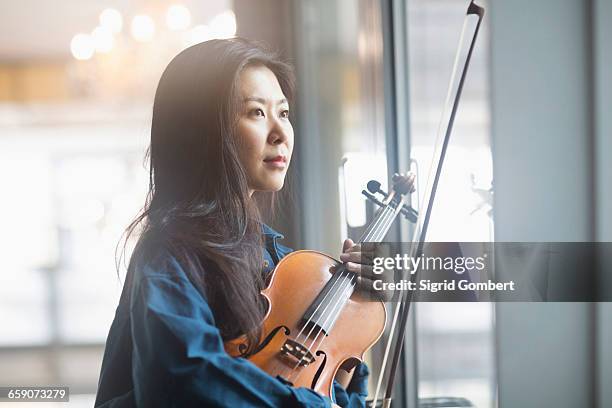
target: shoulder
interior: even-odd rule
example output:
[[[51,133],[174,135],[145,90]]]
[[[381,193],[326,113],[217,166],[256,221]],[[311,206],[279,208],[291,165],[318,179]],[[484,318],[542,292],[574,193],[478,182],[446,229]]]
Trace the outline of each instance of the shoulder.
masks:
[[[206,300],[204,277],[211,265],[203,265],[197,257],[186,254],[177,254],[165,245],[150,245],[138,245],[133,254],[130,266],[129,276],[132,294],[146,290],[163,288],[167,290],[172,289],[189,294],[200,300]]]
[[[147,252],[139,253],[134,261],[130,291],[130,311],[132,315],[161,321],[165,324],[172,324],[173,319],[178,318],[181,326],[189,325],[182,317],[193,317],[214,325],[214,319],[206,292],[202,286],[196,284],[180,261],[167,249],[161,249],[153,253]],[[198,271],[198,275],[205,274],[207,271]]]
[[[165,278],[173,280],[180,280],[184,279],[188,280],[187,274],[183,266],[179,263],[177,259],[167,248],[159,247],[142,249],[133,255],[133,272],[136,278]]]

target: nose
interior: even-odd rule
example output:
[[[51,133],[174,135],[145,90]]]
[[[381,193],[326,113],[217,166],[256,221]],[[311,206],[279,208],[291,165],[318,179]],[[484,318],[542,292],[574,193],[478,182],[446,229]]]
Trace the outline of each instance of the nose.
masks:
[[[268,143],[275,145],[278,145],[286,142],[288,137],[286,129],[278,118],[273,118],[271,128],[268,137]]]

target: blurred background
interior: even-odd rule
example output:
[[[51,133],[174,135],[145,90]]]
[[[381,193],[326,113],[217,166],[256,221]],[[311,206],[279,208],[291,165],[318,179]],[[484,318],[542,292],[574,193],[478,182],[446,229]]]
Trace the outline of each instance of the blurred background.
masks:
[[[104,344],[120,296],[125,268],[116,266],[116,252],[123,230],[143,206],[149,179],[144,154],[148,144],[153,94],[162,71],[173,56],[190,45],[213,38],[240,36],[261,40],[295,64],[298,81],[298,99],[292,117],[296,131],[296,158],[291,170],[291,193],[271,224],[285,234],[289,247],[318,249],[337,256],[345,237],[357,238],[373,212],[360,193],[369,179],[378,179],[386,190],[388,176],[396,171],[416,170],[421,182],[427,175],[468,0],[183,0],[92,0],[84,1],[0,0],[0,248],[4,265],[0,277],[0,386],[69,385],[71,407],[93,407]],[[612,95],[612,25],[611,0],[480,0],[487,11],[467,79],[429,229],[430,241],[612,241],[612,129],[609,113]],[[394,407],[430,406],[431,398],[456,397],[475,407],[612,407],[612,391],[603,386],[612,382],[612,321],[610,304],[430,304],[416,304],[410,320]],[[404,220],[391,231],[390,239],[410,240],[411,226]],[[369,360],[377,362],[383,350],[376,347]],[[415,207],[425,191],[420,185],[414,203]]]

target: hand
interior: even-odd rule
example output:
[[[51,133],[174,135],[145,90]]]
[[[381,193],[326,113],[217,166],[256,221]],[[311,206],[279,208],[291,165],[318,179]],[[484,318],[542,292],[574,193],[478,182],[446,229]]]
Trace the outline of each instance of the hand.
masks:
[[[409,172],[403,175],[396,173],[392,176],[392,180],[395,190],[403,194],[410,194],[416,191],[415,184],[416,178],[416,174],[413,172]]]
[[[371,253],[363,252],[361,244],[356,244],[350,239],[346,239],[343,244],[343,252],[340,256],[340,260],[344,263],[346,270],[357,274],[357,280],[356,289],[375,296],[380,300],[387,301],[387,295],[392,295],[387,291],[378,291],[373,289],[374,285],[374,281],[384,279],[383,275],[377,275],[373,273],[373,259],[374,255]],[[331,271],[334,274],[338,269],[338,267],[333,267]]]
[[[346,239],[343,244],[342,253],[340,256],[340,260],[344,263],[347,270],[356,273],[358,276],[358,286],[361,286],[363,279],[371,278],[373,274],[372,273],[373,265],[371,257],[366,256],[367,254],[362,253],[361,244],[356,244],[350,239]]]
[[[363,253],[361,249],[361,244],[355,244],[352,239],[347,238],[342,246],[342,253],[340,256],[340,260],[344,263],[346,270],[357,274],[357,282],[356,289],[363,291],[372,291],[373,280],[379,279],[372,271],[374,268],[371,255]],[[330,273],[335,273],[338,269],[338,265],[330,269]]]

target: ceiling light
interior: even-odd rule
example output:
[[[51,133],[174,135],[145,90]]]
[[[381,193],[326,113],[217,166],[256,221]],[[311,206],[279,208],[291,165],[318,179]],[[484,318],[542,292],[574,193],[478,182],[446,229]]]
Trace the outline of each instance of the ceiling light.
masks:
[[[133,37],[136,41],[143,42],[147,42],[152,40],[155,33],[155,24],[152,18],[146,15],[138,15],[133,18],[131,25],[131,33]]]
[[[99,16],[100,26],[106,28],[112,32],[116,34],[120,32],[122,28],[123,24],[123,20],[122,16],[120,12],[112,8],[108,8],[103,11]]]
[[[173,5],[168,8],[166,15],[166,22],[169,29],[174,30],[183,30],[189,27],[191,20],[191,14],[188,8],[182,5]]]
[[[95,49],[94,43],[92,38],[90,35],[81,33],[74,36],[71,41],[70,47],[73,57],[78,60],[88,60],[93,56]]]
[[[108,28],[100,26],[94,29],[91,36],[93,40],[94,46],[96,51],[102,53],[107,53],[111,51],[113,47],[114,41],[112,32]]]

